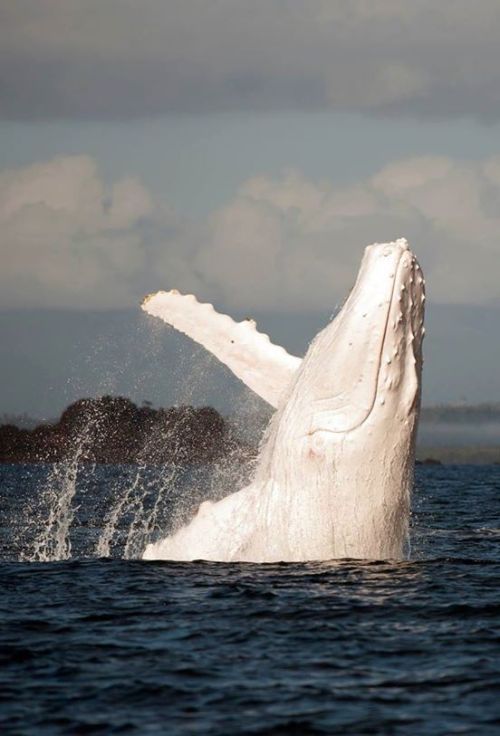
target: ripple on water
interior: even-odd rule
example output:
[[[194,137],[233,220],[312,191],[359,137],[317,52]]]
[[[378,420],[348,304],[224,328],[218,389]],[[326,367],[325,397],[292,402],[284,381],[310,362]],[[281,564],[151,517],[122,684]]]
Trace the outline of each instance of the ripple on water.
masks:
[[[449,468],[419,468],[413,523],[413,560],[403,563],[344,561],[298,564],[155,563],[120,559],[82,559],[51,563],[20,563],[13,559],[16,543],[8,517],[13,518],[23,492],[2,468],[3,560],[0,566],[0,726],[1,734],[164,734],[302,734],[497,734],[500,716],[498,694],[500,683],[498,580],[500,576],[498,548],[500,468]],[[86,529],[99,526],[86,509]],[[78,551],[78,526],[73,549]]]

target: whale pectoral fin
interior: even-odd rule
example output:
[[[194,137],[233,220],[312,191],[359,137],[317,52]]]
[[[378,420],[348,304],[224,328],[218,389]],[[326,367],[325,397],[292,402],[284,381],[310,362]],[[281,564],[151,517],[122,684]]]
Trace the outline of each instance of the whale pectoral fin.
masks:
[[[291,355],[282,347],[273,344],[267,335],[258,332],[254,321],[249,319],[237,323],[229,316],[216,312],[212,305],[207,303],[199,303],[193,295],[183,295],[174,290],[168,292],[160,291],[145,298],[142,304],[142,309],[151,315],[157,317],[202,345],[230,369],[244,383],[272,406],[277,407],[283,389],[288,385],[301,363],[301,359]]]

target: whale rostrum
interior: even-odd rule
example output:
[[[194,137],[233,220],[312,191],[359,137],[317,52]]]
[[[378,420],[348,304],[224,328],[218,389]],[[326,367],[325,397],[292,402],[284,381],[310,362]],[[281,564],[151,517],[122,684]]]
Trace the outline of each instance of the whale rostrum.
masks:
[[[401,559],[406,555],[416,436],[420,405],[425,292],[423,274],[405,239],[367,246],[355,285],[340,312],[312,341],[303,359],[290,355],[257,330],[253,321],[234,322],[229,316],[218,314],[211,305],[198,303],[195,297],[174,291],[154,293],[144,300],[142,308],[202,344],[235,373],[244,383],[276,409],[262,441],[252,483],[220,501],[202,503],[192,521],[163,540],[145,547],[144,559],[239,561],[264,562],[322,560],[341,558],[376,559]]]

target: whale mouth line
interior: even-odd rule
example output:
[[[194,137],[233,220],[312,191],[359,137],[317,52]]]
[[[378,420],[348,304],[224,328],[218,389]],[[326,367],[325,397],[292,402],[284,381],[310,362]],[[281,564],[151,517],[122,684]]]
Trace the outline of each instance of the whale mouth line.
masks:
[[[346,428],[338,429],[333,429],[327,426],[318,426],[306,434],[311,437],[317,434],[326,433],[336,435],[354,431],[360,428],[368,419],[375,407],[379,390],[379,382],[382,363],[382,359],[386,343],[390,316],[396,295],[396,285],[400,281],[399,277],[402,266],[403,259],[408,253],[407,249],[401,253],[394,270],[394,274],[392,286],[387,306],[384,325],[377,357],[377,364],[374,379],[374,388],[371,402],[358,422]],[[411,269],[411,273],[414,274],[414,262],[412,259]],[[318,402],[327,402],[329,399],[319,399]],[[400,282],[403,283],[403,278]]]

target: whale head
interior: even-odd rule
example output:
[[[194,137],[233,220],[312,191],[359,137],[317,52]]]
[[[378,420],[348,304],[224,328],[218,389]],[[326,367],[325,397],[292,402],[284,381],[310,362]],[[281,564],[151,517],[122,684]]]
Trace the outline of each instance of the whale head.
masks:
[[[368,421],[376,421],[381,430],[384,419],[392,426],[396,417],[402,419],[410,417],[418,409],[422,360],[422,341],[424,333],[424,280],[419,264],[403,238],[392,243],[371,245],[366,248],[356,282],[340,313],[314,340],[305,361],[302,380],[308,386],[304,393],[309,403],[309,435],[325,433],[342,434],[354,431]]]
[[[276,415],[269,438],[270,451],[264,459],[265,472],[274,476],[278,487],[287,489],[290,504],[297,504],[295,545],[307,549],[302,556],[321,555],[330,544],[332,557],[399,558],[403,556],[408,530],[410,492],[413,478],[414,450],[420,403],[424,309],[424,279],[419,265],[404,238],[394,242],[372,245],[366,248],[356,282],[342,309],[327,327],[319,333],[311,344],[295,380]],[[317,499],[317,509],[328,510],[329,523],[318,524],[319,514],[312,511],[308,519],[301,512],[301,496],[306,493]]]

